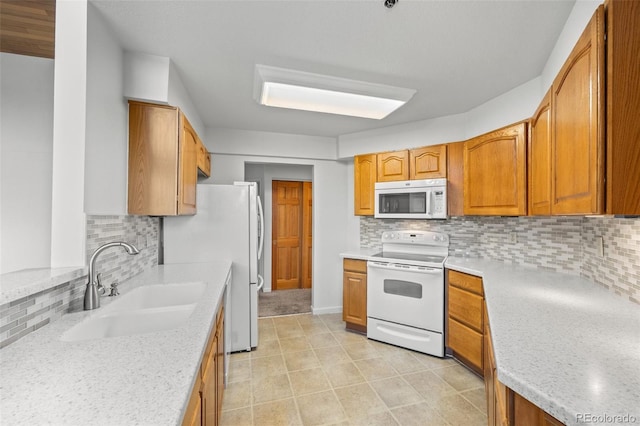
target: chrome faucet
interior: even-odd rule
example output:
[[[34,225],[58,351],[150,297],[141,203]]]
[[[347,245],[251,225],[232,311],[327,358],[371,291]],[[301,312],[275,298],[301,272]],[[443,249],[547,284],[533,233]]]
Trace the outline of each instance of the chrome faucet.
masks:
[[[100,273],[95,277],[95,262],[99,254],[105,250],[112,247],[122,246],[130,256],[139,254],[139,250],[134,246],[125,242],[112,242],[103,245],[96,249],[90,259],[88,277],[89,279],[86,288],[84,298],[84,310],[90,310],[100,308],[100,296],[104,294],[106,290],[100,281]]]

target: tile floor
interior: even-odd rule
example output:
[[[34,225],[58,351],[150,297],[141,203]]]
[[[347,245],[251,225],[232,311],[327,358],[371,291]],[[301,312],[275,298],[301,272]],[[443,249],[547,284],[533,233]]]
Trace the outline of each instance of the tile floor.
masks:
[[[232,354],[230,362],[229,383],[224,395],[222,421],[222,426],[331,425],[436,425],[469,426],[487,424],[483,381],[453,360],[434,357],[369,340],[358,334],[345,331],[341,314],[321,315],[302,314],[290,316],[263,318],[259,320],[260,345],[256,351]]]

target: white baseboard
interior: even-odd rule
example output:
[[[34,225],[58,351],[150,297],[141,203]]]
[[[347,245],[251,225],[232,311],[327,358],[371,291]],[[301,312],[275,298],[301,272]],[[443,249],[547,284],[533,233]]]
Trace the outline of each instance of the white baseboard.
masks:
[[[317,308],[313,306],[312,307],[312,311],[313,315],[331,314],[336,313],[342,313],[342,306],[331,307]]]

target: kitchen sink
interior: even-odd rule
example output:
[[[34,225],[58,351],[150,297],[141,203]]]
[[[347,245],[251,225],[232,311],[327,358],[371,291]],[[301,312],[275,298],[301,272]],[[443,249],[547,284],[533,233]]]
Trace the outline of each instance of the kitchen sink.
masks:
[[[137,288],[126,294],[118,297],[109,305],[103,308],[104,312],[91,317],[70,328],[62,336],[60,340],[70,342],[155,332],[177,328],[184,324],[192,314],[206,287],[205,283],[201,282],[159,285],[150,285]]]
[[[155,308],[190,304],[197,303],[204,292],[206,283],[200,282],[193,283],[158,285],[151,285],[137,288],[128,293],[118,300],[115,300],[109,308],[109,312],[129,310]]]
[[[66,331],[61,337],[62,341],[70,342],[138,334],[156,332],[176,328],[186,323],[197,305],[196,303],[174,306],[111,312],[85,320]]]

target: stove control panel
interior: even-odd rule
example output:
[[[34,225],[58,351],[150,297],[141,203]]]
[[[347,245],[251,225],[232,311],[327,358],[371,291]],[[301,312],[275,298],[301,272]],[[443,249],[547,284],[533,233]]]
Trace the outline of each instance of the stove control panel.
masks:
[[[402,230],[404,231],[388,231],[382,233],[382,243],[400,243],[405,244],[426,245],[449,246],[449,240],[447,234],[428,231]]]

